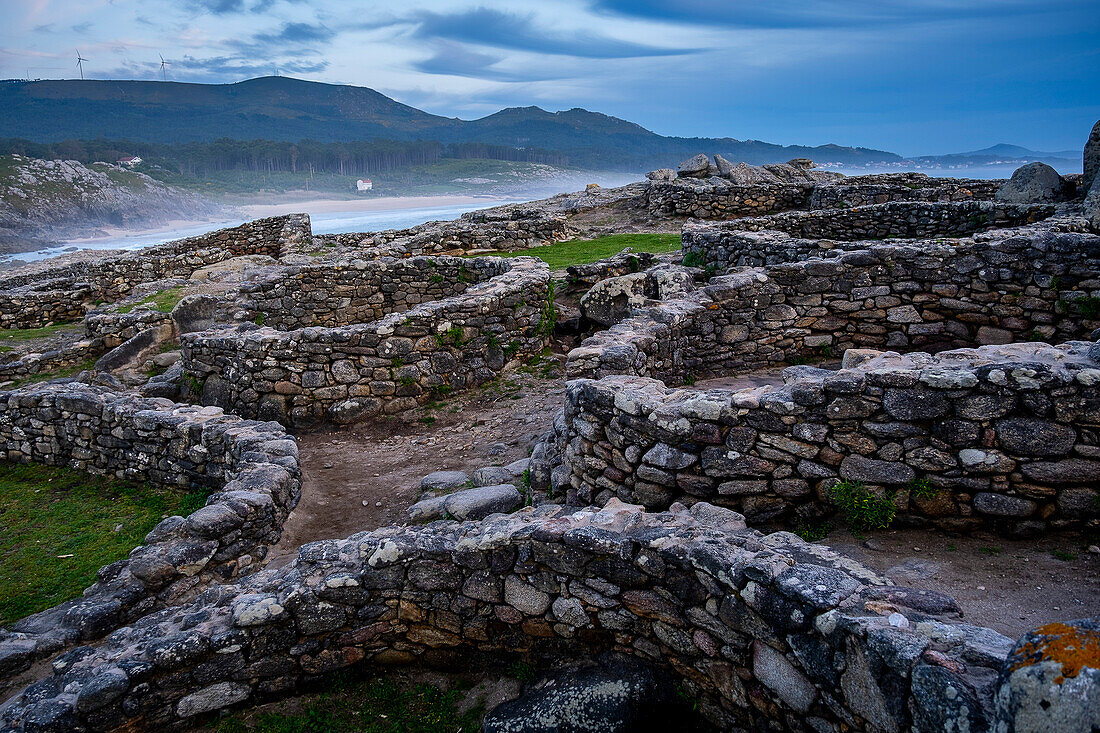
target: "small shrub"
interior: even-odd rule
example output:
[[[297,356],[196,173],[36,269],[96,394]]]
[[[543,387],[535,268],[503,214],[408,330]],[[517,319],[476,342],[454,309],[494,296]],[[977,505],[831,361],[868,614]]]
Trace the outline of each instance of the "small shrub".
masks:
[[[892,500],[893,494],[879,496],[865,486],[861,481],[840,481],[829,490],[830,501],[840,510],[849,526],[858,531],[874,529],[884,529],[890,526],[895,517],[897,509]]]
[[[457,348],[463,343],[463,329],[459,326],[454,326],[442,333],[436,334],[437,343],[441,346],[451,345]]]
[[[404,376],[400,378],[400,383],[404,386],[411,386],[417,383],[416,377],[408,376]]]
[[[523,683],[531,681],[535,675],[535,669],[530,663],[522,661],[517,661],[508,666],[506,670],[506,675]]]
[[[808,542],[817,542],[828,536],[835,527],[831,522],[820,520],[812,522],[808,521],[803,521],[797,524],[794,531],[799,537]]]
[[[554,300],[555,296],[555,286],[552,281],[549,285],[547,298],[543,306],[542,313],[536,331],[541,336],[552,336],[558,318],[558,314]]]
[[[261,326],[262,327],[265,323],[266,318],[264,313],[260,313],[255,317],[254,322],[257,326]]]
[[[1068,551],[1062,550],[1055,550],[1051,553],[1056,559],[1067,562],[1070,562],[1076,559],[1076,554]]]
[[[979,552],[986,555],[991,556],[996,556],[1001,554],[1003,550],[997,546],[988,546],[979,548]]]
[[[940,487],[935,486],[927,479],[914,479],[908,486],[909,491],[912,496],[919,499],[930,499],[934,498],[940,494],[942,490]]]
[[[696,381],[696,377],[689,373],[684,375],[683,382],[684,386],[691,386],[695,385]]]
[[[705,267],[706,263],[704,255],[700,252],[696,251],[691,251],[684,254],[682,261],[682,265],[686,267],[692,267],[701,268]]]

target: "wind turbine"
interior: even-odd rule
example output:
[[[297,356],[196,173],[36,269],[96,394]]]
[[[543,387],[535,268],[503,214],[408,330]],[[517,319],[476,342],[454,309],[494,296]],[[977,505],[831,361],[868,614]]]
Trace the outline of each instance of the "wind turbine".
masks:
[[[77,51],[77,56],[76,56],[78,68],[80,72],[80,76],[82,81],[84,79],[83,74],[82,67],[82,63],[89,60],[82,57],[78,49]]]
[[[164,60],[163,55],[158,54],[160,57],[160,68],[162,72],[162,81],[166,81],[166,67],[170,64]]]

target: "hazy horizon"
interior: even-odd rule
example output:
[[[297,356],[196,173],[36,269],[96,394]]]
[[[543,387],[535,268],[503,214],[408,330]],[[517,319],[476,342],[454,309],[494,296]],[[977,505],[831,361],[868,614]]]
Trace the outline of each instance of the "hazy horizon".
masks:
[[[0,0],[8,21],[0,32],[0,78],[76,78],[76,51],[82,55],[84,78],[228,83],[275,72],[316,81],[370,87],[412,106],[446,117],[479,118],[505,107],[536,105],[552,111],[580,107],[629,120],[665,136],[728,137],[798,145],[840,144],[889,150],[906,157],[969,151],[1005,142],[1041,151],[1079,150],[1100,112],[1100,82],[1095,72],[1100,45],[1100,15],[1087,0],[1055,0],[1040,7],[1020,0],[985,0],[967,5],[939,0],[914,8],[899,0],[832,0],[811,5],[753,0],[734,6],[723,0],[546,0],[537,4],[498,1],[412,0],[396,12],[377,2],[351,7],[333,0],[215,0],[120,2],[92,7],[76,0]]]

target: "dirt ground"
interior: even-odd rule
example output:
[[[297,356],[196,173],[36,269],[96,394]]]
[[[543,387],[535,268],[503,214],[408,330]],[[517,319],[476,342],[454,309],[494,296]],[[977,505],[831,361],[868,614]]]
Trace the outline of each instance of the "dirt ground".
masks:
[[[1060,533],[1027,540],[1012,540],[982,532],[963,537],[916,529],[892,529],[873,532],[861,539],[840,528],[820,542],[846,554],[904,586],[931,589],[953,596],[958,602],[968,623],[990,627],[1014,639],[1028,630],[1054,620],[1067,620],[1100,615],[1100,554],[1088,552],[1090,539],[1076,533]]]
[[[358,532],[405,521],[405,509],[420,499],[419,479],[436,470],[461,470],[470,472],[484,466],[504,465],[526,457],[539,436],[548,430],[561,404],[565,389],[557,359],[546,357],[535,365],[513,369],[483,388],[454,397],[436,407],[346,428],[298,436],[303,477],[302,500],[286,522],[282,540],[272,551],[270,563],[278,567],[293,558],[301,544],[323,539],[342,538]]]
[[[287,521],[281,542],[272,549],[270,563],[277,568],[292,560],[300,544],[323,539],[340,538],[362,531],[405,521],[405,510],[420,498],[419,480],[436,469],[472,471],[486,465],[503,465],[527,456],[532,445],[550,426],[566,391],[557,356],[511,371],[492,384],[436,406],[366,424],[298,436],[304,478],[301,502]],[[993,628],[1013,638],[1047,621],[1100,615],[1100,554],[1088,553],[1088,541],[1079,534],[1060,534],[1029,540],[1009,540],[986,532],[965,537],[912,529],[879,530],[863,538],[838,528],[822,541],[903,585],[937,590],[955,596],[967,622]],[[695,388],[741,388],[781,383],[778,368],[729,379],[700,381]]]

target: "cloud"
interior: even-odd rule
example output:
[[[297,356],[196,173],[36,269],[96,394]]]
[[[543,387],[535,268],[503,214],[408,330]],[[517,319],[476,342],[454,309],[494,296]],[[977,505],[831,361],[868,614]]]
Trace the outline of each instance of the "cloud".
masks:
[[[428,74],[448,75],[507,82],[525,82],[560,78],[560,74],[532,71],[520,73],[494,68],[499,62],[504,61],[503,57],[471,51],[461,44],[447,41],[441,41],[436,43],[434,55],[429,58],[411,63],[414,69]]]
[[[277,33],[265,33],[257,34],[252,38],[261,43],[279,43],[304,44],[327,41],[335,35],[334,31],[321,24],[313,24],[298,22],[290,22],[283,25]]]
[[[598,59],[627,58],[676,55],[694,52],[693,50],[669,48],[640,44],[582,31],[567,33],[557,33],[538,28],[533,15],[523,16],[482,7],[454,13],[421,12],[413,16],[418,25],[413,37],[424,39],[441,39],[507,49],[529,51],[538,53]]]
[[[189,0],[192,5],[201,12],[206,12],[219,15],[243,12],[245,9],[245,4],[244,0]]]
[[[71,26],[71,30],[75,33],[83,35],[87,33],[87,31],[91,29],[93,23],[86,21],[81,23]]]

